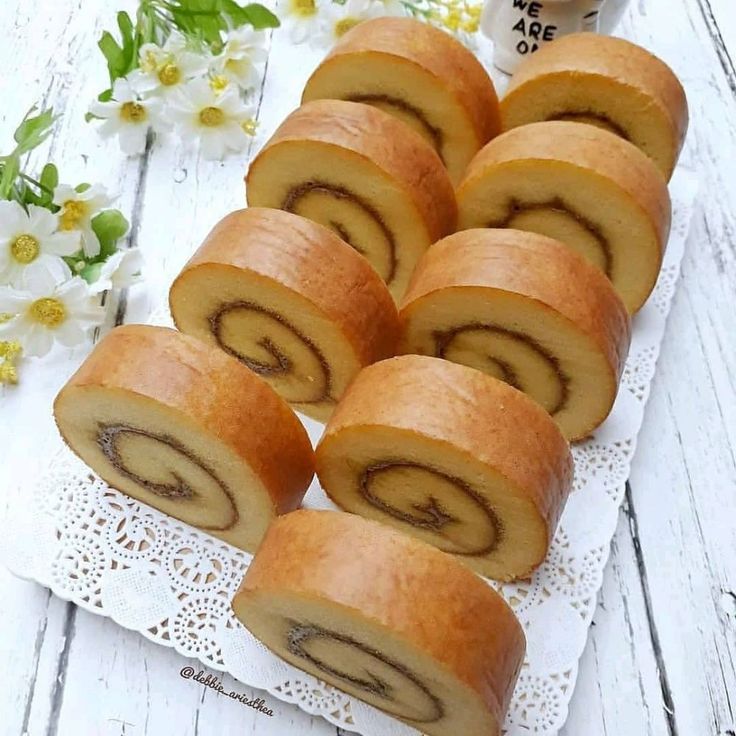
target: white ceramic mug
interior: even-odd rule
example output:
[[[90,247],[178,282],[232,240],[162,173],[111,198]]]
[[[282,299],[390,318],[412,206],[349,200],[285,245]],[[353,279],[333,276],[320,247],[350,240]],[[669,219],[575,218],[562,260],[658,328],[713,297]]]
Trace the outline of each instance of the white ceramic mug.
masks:
[[[504,72],[512,73],[523,59],[543,45],[562,35],[582,31],[610,33],[618,23],[629,0],[485,0],[481,22],[482,32],[494,42],[494,64]]]

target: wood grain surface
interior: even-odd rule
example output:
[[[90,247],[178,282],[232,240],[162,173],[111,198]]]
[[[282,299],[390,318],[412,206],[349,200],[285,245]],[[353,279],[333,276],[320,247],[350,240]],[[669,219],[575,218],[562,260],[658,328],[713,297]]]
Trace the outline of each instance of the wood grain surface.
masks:
[[[691,129],[682,162],[700,173],[701,193],[626,495],[564,736],[736,736],[736,115],[736,6],[732,0],[632,0],[618,33],[648,48],[671,64],[686,86],[691,110]],[[134,3],[111,0],[6,0],[0,4],[0,149],[9,146],[13,127],[32,104],[52,105],[63,114],[54,136],[31,158],[31,166],[53,157],[66,181],[103,181],[120,196],[118,206],[133,219],[128,245],[140,245],[146,257],[146,285],[107,303],[108,323],[143,321],[169,281],[220,216],[244,204],[242,180],[246,155],[213,164],[169,140],[149,143],[144,155],[126,160],[114,141],[102,141],[82,118],[92,98],[108,84],[103,61],[95,45],[103,28],[113,28],[115,12]],[[56,598],[40,586],[16,579],[0,566],[0,665],[5,676],[0,691],[0,735],[181,734],[335,735],[335,727],[266,695],[272,719],[178,675],[190,661],[133,633]],[[86,352],[83,348],[65,352],[58,364],[24,363],[21,388],[0,392],[0,491],[22,477],[31,482],[55,440],[49,409],[51,399]],[[275,33],[264,84],[258,95],[260,132],[254,151],[298,101],[300,88],[321,54],[301,46],[296,53],[283,34]],[[259,696],[231,678],[223,678],[226,688]]]

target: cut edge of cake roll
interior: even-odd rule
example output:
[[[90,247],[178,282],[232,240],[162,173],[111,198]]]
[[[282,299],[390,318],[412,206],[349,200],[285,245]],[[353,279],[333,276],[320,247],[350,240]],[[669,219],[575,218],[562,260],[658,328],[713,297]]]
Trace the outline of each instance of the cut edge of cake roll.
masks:
[[[671,177],[686,135],[688,124],[688,104],[683,86],[667,64],[643,48],[623,39],[592,33],[580,33],[565,36],[545,45],[526,59],[513,76],[501,104],[504,130],[543,120],[571,120],[599,126],[631,142],[652,158],[667,179]]]
[[[420,135],[388,113],[368,105],[340,100],[314,100],[303,105],[287,117],[251,163],[245,180],[248,205],[282,209],[306,217],[330,228],[368,260],[386,283],[396,301],[402,296],[416,262],[429,245],[454,229],[457,213],[453,185],[437,153]]]
[[[431,736],[451,734],[483,734],[499,736],[525,652],[525,635],[511,608],[489,585],[444,553],[383,525],[340,512],[299,510],[278,519],[270,528],[232,602],[235,615],[257,638],[283,659]]]
[[[458,182],[474,153],[501,130],[499,103],[492,80],[474,54],[449,34],[413,18],[383,17],[361,22],[341,38],[309,78],[302,96],[302,102],[318,99],[341,99],[373,105],[393,115],[422,135],[438,152],[453,181]]]
[[[479,227],[519,229],[546,235],[565,243],[595,265],[610,278],[631,314],[641,308],[656,284],[668,238],[671,219],[671,204],[666,183],[657,165],[634,145],[607,131],[579,122],[551,121],[525,125],[505,132],[486,145],[473,159],[457,191],[460,230]]]
[[[220,347],[263,378],[296,409],[320,421],[326,421],[349,382],[363,366],[395,354],[399,331],[397,308],[385,284],[368,261],[327,228],[299,216],[276,209],[250,208],[230,213],[217,224],[175,280],[168,295],[172,314],[178,329]]]
[[[458,558],[478,573],[503,581],[526,577],[544,560],[572,484],[573,465],[569,445],[553,420],[538,404],[518,390],[479,371],[434,357],[407,355],[374,364],[361,372],[351,385],[330,420],[316,450],[317,473],[322,487],[336,504],[347,511],[392,525]]]
[[[472,229],[453,234],[435,244],[420,260],[400,311],[402,334],[399,352],[436,356],[466,365],[505,381],[528,394],[555,419],[568,440],[582,439],[602,423],[609,414],[616,397],[631,338],[631,322],[624,305],[605,275],[560,242],[534,233],[508,229]]]
[[[66,444],[110,486],[181,521],[201,529],[237,547],[253,552],[274,516],[297,508],[314,475],[314,456],[307,433],[288,405],[261,379],[228,355],[198,340],[168,328],[143,325],[128,325],[114,328],[98,344],[56,397],[54,411],[57,426]]]

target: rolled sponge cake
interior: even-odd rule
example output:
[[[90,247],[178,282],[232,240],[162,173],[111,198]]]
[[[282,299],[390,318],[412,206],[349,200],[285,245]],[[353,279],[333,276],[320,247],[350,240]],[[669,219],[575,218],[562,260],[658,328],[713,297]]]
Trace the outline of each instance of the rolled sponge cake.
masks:
[[[613,406],[630,343],[631,325],[625,306],[605,276],[562,243],[534,233],[508,229],[473,229],[459,232],[436,243],[420,261],[400,311],[402,330],[400,352],[434,356],[466,365],[505,381],[528,394],[553,417],[568,440],[584,438],[605,420]]]
[[[457,210],[452,182],[437,153],[420,135],[388,113],[368,105],[340,100],[314,100],[303,105],[286,118],[250,165],[246,181],[247,202],[251,206],[279,208],[301,215],[330,228],[368,260],[386,283],[395,300],[402,296],[416,261],[429,245],[455,228]]]
[[[666,183],[656,165],[634,145],[614,134],[584,123],[553,121],[529,124],[509,130],[491,141],[472,160],[457,191],[460,229],[479,227],[512,228],[534,232],[554,238],[574,249],[608,276],[631,313],[640,309],[656,284],[668,237],[671,217],[671,205]]]
[[[397,309],[388,289],[368,261],[327,228],[299,216],[276,209],[250,208],[231,213],[217,224],[175,280],[169,294],[172,315],[178,328],[225,350],[263,378],[296,409],[320,421],[326,420],[351,379],[363,366],[395,354],[399,331]]]
[[[571,120],[598,126],[622,137],[638,147],[654,161],[668,180],[671,176],[686,134],[688,123],[688,108],[684,89],[675,74],[665,63],[643,48],[623,39],[591,33],[581,33],[564,36],[544,46],[526,59],[513,76],[501,104],[504,130],[535,122],[550,120]]]
[[[414,18],[384,17],[362,22],[346,33],[335,45],[310,77],[303,92],[302,102],[318,99],[340,99],[369,104],[390,113],[422,135],[437,151],[455,183],[459,181],[472,155],[500,131],[500,111],[493,82],[474,54],[449,34]]]
[[[432,357],[408,355],[379,362],[363,370],[353,382],[329,422],[316,450],[317,470],[322,487],[338,506],[353,513],[387,523],[453,554],[477,572],[503,581],[527,576],[543,561],[572,484],[572,460],[568,444],[553,420],[538,404],[516,389],[477,370]]]
[[[167,514],[247,551],[254,551],[273,517],[297,508],[314,474],[313,454],[307,434],[292,410],[265,382],[228,355],[200,341],[167,328],[129,324],[112,330],[97,346],[56,397],[53,410],[59,430],[69,447],[112,487]]]
[[[449,556],[384,525],[341,512],[300,510],[280,518],[271,526],[232,603],[235,616],[270,649],[294,665],[359,698],[431,736],[457,734],[499,736],[524,653],[524,635],[511,609],[488,585]]]

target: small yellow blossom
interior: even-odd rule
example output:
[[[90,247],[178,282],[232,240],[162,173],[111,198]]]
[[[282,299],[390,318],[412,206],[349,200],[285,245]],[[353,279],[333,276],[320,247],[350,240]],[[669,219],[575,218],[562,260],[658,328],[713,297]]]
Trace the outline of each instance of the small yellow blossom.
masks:
[[[258,125],[258,121],[254,118],[249,118],[242,123],[241,126],[245,133],[250,136],[254,136],[256,133]]]
[[[20,344],[16,341],[0,341],[0,384],[17,384],[18,380],[18,376],[16,362],[20,355],[22,350]]]

